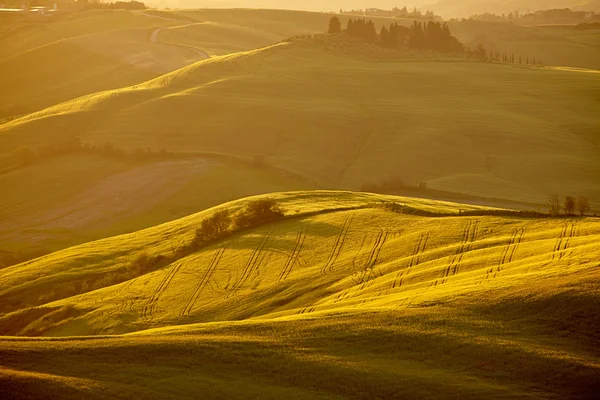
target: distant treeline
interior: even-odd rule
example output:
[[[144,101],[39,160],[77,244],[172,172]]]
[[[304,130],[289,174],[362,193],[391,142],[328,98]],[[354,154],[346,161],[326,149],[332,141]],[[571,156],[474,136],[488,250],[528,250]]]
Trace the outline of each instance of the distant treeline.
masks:
[[[386,10],[375,8],[368,8],[364,10],[360,9],[347,11],[340,9],[340,14],[362,15],[369,16],[392,17],[398,18],[421,19],[425,19],[438,20],[443,19],[429,10],[424,13],[419,10],[415,8],[411,11],[408,10],[406,6],[402,8],[395,7],[390,10]]]
[[[138,161],[151,161],[169,159],[180,156],[163,149],[157,151],[147,148],[143,149],[139,148],[129,152],[125,150],[116,148],[109,141],[102,145],[98,145],[91,143],[84,143],[78,138],[73,138],[65,141],[49,144],[34,149],[29,147],[20,147],[16,149],[2,162],[0,162],[0,172],[5,172],[41,161],[47,159],[66,155],[79,154],[95,154],[123,160]]]
[[[469,20],[492,22],[512,22],[517,24],[528,25],[559,24],[575,24],[600,22],[600,15],[590,11],[573,11],[568,8],[563,9],[555,9],[543,10],[532,13],[521,14],[517,11],[506,14],[499,15],[487,13],[471,16]]]
[[[328,33],[333,34],[345,34],[349,36],[363,40],[369,43],[376,43],[385,47],[409,47],[414,49],[433,50],[443,52],[457,52],[461,53],[465,51],[464,47],[457,38],[452,35],[447,24],[433,21],[425,22],[414,21],[412,26],[408,27],[393,23],[388,27],[384,25],[378,34],[373,21],[364,19],[349,20],[345,29],[342,29],[341,22],[337,16],[330,18]]]

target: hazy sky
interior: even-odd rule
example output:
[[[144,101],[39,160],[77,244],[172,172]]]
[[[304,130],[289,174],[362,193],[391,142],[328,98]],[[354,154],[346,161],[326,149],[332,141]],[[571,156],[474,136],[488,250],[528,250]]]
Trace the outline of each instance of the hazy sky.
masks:
[[[338,11],[341,7],[345,10],[354,9],[362,9],[372,7],[388,9],[397,6],[418,7],[422,10],[430,9],[445,17],[469,16],[475,13],[491,12],[496,13],[510,12],[516,10],[523,12],[545,9],[570,7],[575,9],[596,10],[600,9],[600,0],[405,0],[272,0],[147,0],[146,3],[152,6],[179,8],[266,8],[289,9],[319,11]]]
[[[172,6],[189,7],[229,8],[233,7],[248,8],[267,8],[290,9],[297,9],[319,11],[336,11],[341,8],[346,9],[362,9],[370,7],[389,8],[396,6],[401,7],[405,5],[410,6],[417,6],[434,2],[436,0],[410,0],[405,3],[401,0],[302,0],[167,0]],[[159,3],[162,1],[158,0],[155,2]]]

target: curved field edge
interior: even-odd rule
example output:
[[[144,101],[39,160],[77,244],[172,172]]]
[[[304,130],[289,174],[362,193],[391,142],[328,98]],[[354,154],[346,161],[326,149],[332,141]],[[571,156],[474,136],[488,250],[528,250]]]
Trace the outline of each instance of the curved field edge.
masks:
[[[290,217],[282,221],[239,233],[181,258],[170,259],[155,270],[124,282],[89,291],[95,281],[128,267],[141,252],[148,252],[152,256],[169,254],[180,243],[192,240],[195,229],[203,218],[225,208],[235,211],[247,204],[248,199],[230,203],[187,218],[135,233],[82,245],[0,271],[0,281],[5,289],[0,294],[4,307],[2,334],[66,336],[114,334],[161,328],[177,330],[190,324],[236,321],[310,319],[372,311],[381,312],[440,307],[476,306],[480,302],[499,305],[527,295],[551,303],[562,298],[598,298],[597,257],[600,252],[600,222],[596,219],[553,219],[490,215],[489,209],[425,200],[346,192],[297,192],[270,195],[280,202]],[[581,321],[571,321],[575,330],[582,328],[593,313],[589,312]],[[381,202],[401,204],[406,207],[393,212]],[[475,212],[458,215],[461,210]],[[55,298],[47,295],[53,289]]]

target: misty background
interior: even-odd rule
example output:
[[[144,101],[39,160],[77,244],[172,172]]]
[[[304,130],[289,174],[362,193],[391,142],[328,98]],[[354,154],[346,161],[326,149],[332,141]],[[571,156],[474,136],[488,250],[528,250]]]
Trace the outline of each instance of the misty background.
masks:
[[[430,10],[446,18],[467,17],[473,14],[478,14],[486,12],[500,14],[514,11],[525,12],[533,12],[540,10],[558,8],[569,8],[582,11],[600,11],[600,0],[438,0],[411,0],[404,2],[400,0],[330,0],[326,1],[318,0],[147,0],[146,4],[152,7],[165,8],[257,8],[290,9],[316,11],[337,11],[341,8],[345,10],[356,9],[375,8],[390,9],[394,7],[416,7],[423,11]]]

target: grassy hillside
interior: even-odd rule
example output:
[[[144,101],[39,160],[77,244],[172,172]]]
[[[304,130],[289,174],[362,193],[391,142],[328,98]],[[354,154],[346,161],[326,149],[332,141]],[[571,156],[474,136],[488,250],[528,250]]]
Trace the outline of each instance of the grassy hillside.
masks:
[[[425,200],[343,192],[300,192],[273,194],[287,212],[286,220],[242,232],[177,260],[168,257],[173,248],[190,238],[202,219],[221,209],[239,210],[251,199],[246,199],[147,230],[74,247],[31,262],[0,270],[1,327],[3,335],[91,336],[87,338],[35,339],[1,338],[0,383],[17,397],[43,397],[46,390],[65,398],[88,397],[152,397],[159,393],[178,398],[192,397],[200,391],[209,397],[276,398],[289,395],[293,398],[409,398],[590,398],[599,387],[600,357],[598,350],[598,267],[600,223],[597,219],[530,219],[486,215],[489,209]],[[92,291],[86,288],[123,270],[142,252],[169,258],[169,263],[131,280]]]
[[[24,257],[32,253],[49,252],[105,237],[131,232],[192,214],[231,200],[267,192],[315,188],[313,183],[295,177],[287,176],[281,172],[232,160],[210,157],[197,157],[148,162],[135,162],[98,155],[79,154],[48,159],[8,173],[0,174],[0,185],[3,193],[0,210],[0,250]]]
[[[332,14],[282,10],[239,9],[234,10],[204,9],[206,10],[178,10],[154,12],[147,12],[165,18],[181,19],[183,26],[163,30],[159,38],[167,42],[188,44],[204,49],[215,56],[253,49],[269,45],[291,36],[308,33],[323,33]],[[490,51],[514,53],[516,57],[542,59],[547,65],[568,66],[592,69],[600,69],[600,50],[597,45],[600,35],[598,30],[579,30],[566,28],[528,27],[505,23],[494,23],[471,21],[449,21],[452,32],[463,42],[474,47],[481,43]],[[378,29],[395,21],[404,25],[411,25],[414,20],[371,17]],[[351,15],[340,15],[341,23],[345,27],[349,18],[358,18]]]
[[[111,12],[77,14],[54,21],[37,24],[22,22],[0,36],[0,86],[4,87],[0,100],[0,120],[32,112],[87,94],[109,89],[113,89],[145,81],[202,59],[198,52],[184,47],[152,43],[150,37],[154,26],[177,25],[176,21],[162,20],[134,13],[117,11]]]
[[[600,29],[582,30],[567,26],[543,27],[520,26],[510,23],[500,23],[473,21],[451,21],[450,25],[452,32],[463,42],[475,46],[481,42],[489,51],[512,54],[517,58],[521,57],[524,63],[529,58],[543,61],[545,65],[558,66],[568,66],[600,70]]]
[[[143,84],[81,97],[0,126],[0,152],[7,154],[19,146],[34,147],[76,136],[87,142],[111,142],[117,146],[131,149],[148,147],[173,151],[211,152],[248,158],[261,156],[270,164],[314,177],[329,186],[356,189],[369,182],[379,182],[393,175],[409,183],[425,181],[432,187],[479,195],[544,203],[549,192],[585,194],[595,201],[600,197],[599,140],[595,133],[600,128],[595,106],[600,86],[600,74],[453,60],[408,59],[388,57],[346,44],[322,43],[316,40],[280,44],[268,48],[205,60]]]

